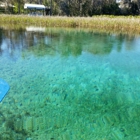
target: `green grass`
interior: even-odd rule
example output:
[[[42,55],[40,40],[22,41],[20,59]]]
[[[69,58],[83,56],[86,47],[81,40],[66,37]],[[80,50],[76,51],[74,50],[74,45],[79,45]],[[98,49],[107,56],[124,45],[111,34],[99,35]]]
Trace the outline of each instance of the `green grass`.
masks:
[[[0,25],[15,26],[27,26],[31,25],[35,26],[52,27],[61,27],[84,28],[95,29],[101,31],[118,32],[132,34],[140,34],[140,16],[132,17],[134,16],[102,16],[84,17],[73,17],[51,16],[40,16],[42,17],[36,16],[18,15],[0,15]]]

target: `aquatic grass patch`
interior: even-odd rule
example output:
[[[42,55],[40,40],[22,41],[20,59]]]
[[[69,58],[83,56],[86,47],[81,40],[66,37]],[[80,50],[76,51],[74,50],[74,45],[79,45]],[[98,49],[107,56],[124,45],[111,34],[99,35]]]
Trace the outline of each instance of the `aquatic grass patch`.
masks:
[[[134,16],[102,16],[84,17],[73,17],[51,16],[36,16],[18,15],[0,15],[0,25],[6,24],[11,26],[12,25],[19,26],[19,25],[23,26],[30,25],[48,27],[58,27],[79,28],[84,28],[95,29],[100,31],[104,30],[105,31],[110,31],[135,34],[140,34],[140,16],[132,17]]]

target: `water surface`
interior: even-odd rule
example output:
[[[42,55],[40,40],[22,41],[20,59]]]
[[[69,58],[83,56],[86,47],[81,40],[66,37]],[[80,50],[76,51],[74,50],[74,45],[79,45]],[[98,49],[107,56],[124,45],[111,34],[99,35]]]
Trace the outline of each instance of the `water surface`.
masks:
[[[115,140],[140,140],[140,72],[140,36],[135,36],[100,33],[75,29],[53,29],[31,28],[16,30],[6,30],[2,28],[0,30],[0,78],[2,78],[10,84],[10,90],[4,99],[0,104],[0,140],[32,140]]]

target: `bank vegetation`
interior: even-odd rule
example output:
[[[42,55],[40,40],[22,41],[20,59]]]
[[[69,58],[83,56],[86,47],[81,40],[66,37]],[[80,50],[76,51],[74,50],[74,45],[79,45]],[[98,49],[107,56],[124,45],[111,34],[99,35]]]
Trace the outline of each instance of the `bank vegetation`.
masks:
[[[123,32],[127,33],[140,34],[140,16],[103,16],[83,17],[76,17],[58,16],[38,16],[12,15],[0,15],[0,25],[4,25],[8,27],[15,26],[25,27],[28,26],[50,27],[54,27],[77,28],[84,28],[94,30],[94,29],[100,31],[122,32],[123,34]]]

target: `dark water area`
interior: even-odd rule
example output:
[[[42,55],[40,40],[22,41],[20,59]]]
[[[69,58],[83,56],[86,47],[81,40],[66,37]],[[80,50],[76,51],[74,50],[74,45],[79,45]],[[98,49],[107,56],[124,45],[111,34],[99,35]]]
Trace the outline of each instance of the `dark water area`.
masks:
[[[56,140],[140,140],[140,72],[140,36],[133,36],[118,34],[101,33],[79,29],[46,28],[34,27],[28,27],[24,29],[9,30],[0,27],[0,78],[4,79],[10,86],[10,90],[0,104],[0,140]]]

